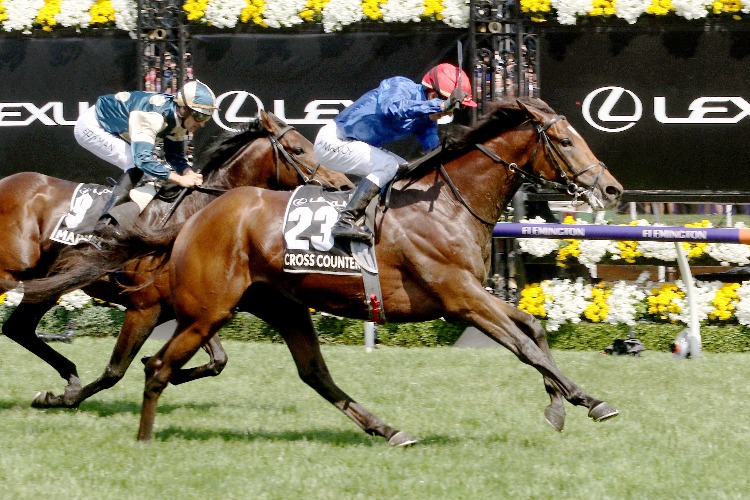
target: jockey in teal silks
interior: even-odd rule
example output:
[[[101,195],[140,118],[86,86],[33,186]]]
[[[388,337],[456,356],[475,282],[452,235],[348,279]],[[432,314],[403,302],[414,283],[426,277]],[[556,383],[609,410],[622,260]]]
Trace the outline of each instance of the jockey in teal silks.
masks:
[[[333,122],[322,127],[317,136],[314,147],[318,161],[330,169],[363,177],[331,231],[333,237],[339,240],[370,241],[372,237],[370,232],[356,224],[369,203],[388,182],[396,175],[399,165],[406,162],[403,158],[380,147],[408,136],[415,136],[426,153],[439,145],[437,120],[463,106],[474,107],[478,105],[471,99],[471,86],[468,76],[460,69],[448,62],[436,66],[426,73],[420,84],[404,77],[394,77],[383,80],[377,88],[366,93],[334,118]]]
[[[110,209],[126,200],[131,190],[145,173],[153,177],[175,183],[184,188],[190,188],[202,185],[202,175],[193,171],[185,155],[185,145],[186,137],[205,125],[216,108],[216,98],[208,86],[196,80],[184,85],[175,96],[168,94],[137,91],[110,94],[99,97],[95,105],[79,116],[74,129],[74,135],[79,144],[99,157],[125,171],[116,184],[101,216],[101,223],[111,223]],[[166,161],[173,170],[158,161],[154,154],[156,138],[162,138]]]

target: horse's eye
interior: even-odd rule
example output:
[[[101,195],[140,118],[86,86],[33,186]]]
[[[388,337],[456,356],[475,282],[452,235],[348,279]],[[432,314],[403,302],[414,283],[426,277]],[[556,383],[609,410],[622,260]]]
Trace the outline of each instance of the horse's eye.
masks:
[[[560,140],[560,145],[563,147],[571,147],[573,146],[573,142],[568,138],[567,137]]]
[[[292,150],[293,154],[297,155],[301,155],[305,152],[303,148],[299,147],[297,147]]]

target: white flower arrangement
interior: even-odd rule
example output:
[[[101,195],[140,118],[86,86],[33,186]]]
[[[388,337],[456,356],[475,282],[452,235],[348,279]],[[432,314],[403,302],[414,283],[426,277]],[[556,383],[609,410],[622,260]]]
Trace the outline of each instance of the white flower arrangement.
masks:
[[[62,296],[58,302],[58,305],[69,311],[73,311],[82,309],[91,303],[91,297],[81,290],[76,290]]]
[[[26,34],[30,34],[38,12],[45,4],[45,0],[4,0],[3,5],[7,18],[2,24],[3,30],[8,31],[20,31]]]
[[[691,325],[691,312],[686,296],[680,296],[685,293],[686,287],[684,281],[678,280],[674,284],[683,294],[675,294],[669,301],[670,307],[665,308],[665,319],[659,319],[649,311],[648,300],[652,292],[657,294],[661,284],[652,282],[634,283],[620,281],[604,286],[609,292],[606,302],[607,309],[603,312],[599,309],[597,321],[615,325],[621,324],[634,326],[642,313],[653,320]],[[587,307],[596,303],[593,285],[586,284],[580,278],[575,281],[568,279],[550,279],[528,287],[540,286],[543,293],[544,313],[541,317],[547,321],[546,326],[547,331],[555,331],[565,324],[576,324],[588,319],[585,314]],[[720,323],[735,321],[742,325],[750,327],[750,280],[737,287],[736,291],[738,299],[729,305],[719,306],[714,302],[726,285],[719,282],[696,282],[693,288],[696,317],[699,322],[716,321]],[[720,321],[711,317],[712,311],[715,315],[719,307],[728,315]]]
[[[687,20],[704,19],[711,13],[729,19],[750,13],[750,0],[741,0],[736,4],[712,2],[708,0],[672,0],[671,6],[663,7],[660,12],[653,12],[654,1],[648,0],[618,0],[612,3],[606,14],[592,14],[595,9],[594,0],[521,0],[521,7],[534,20],[549,20],[565,25],[575,25],[580,19],[613,16],[634,24],[643,16],[660,17],[673,14]],[[382,18],[369,17],[363,13],[363,0],[331,0],[322,8],[322,23],[325,32],[334,32],[359,21],[372,21],[390,23],[423,22],[428,18],[455,28],[467,28],[469,21],[469,2],[465,0],[435,0],[442,9],[438,16],[433,11],[426,13],[426,0],[383,0],[377,4]],[[204,10],[192,22],[212,25],[221,29],[234,28],[239,23],[244,9],[250,5],[261,11],[263,22],[270,29],[290,28],[309,21],[300,15],[308,6],[307,0],[264,0],[260,2],[248,0],[207,0]],[[18,31],[31,35],[40,10],[53,0],[0,0],[0,24],[4,31]],[[62,27],[91,28],[90,8],[95,0],[61,0],[59,13],[55,15],[55,21]],[[111,0],[116,27],[132,33],[136,28],[137,0]],[[546,12],[539,19],[534,12]]]
[[[646,294],[636,284],[629,284],[623,281],[619,281],[613,285],[611,293],[607,299],[607,304],[609,308],[609,312],[605,322],[611,324],[624,324],[632,326],[636,323],[637,310],[636,306],[646,298]]]
[[[62,296],[58,301],[58,305],[69,311],[81,310],[91,304],[92,298],[81,290],[76,290]],[[1,305],[7,308],[13,308],[19,305],[23,298],[23,294],[22,289],[15,289],[4,293],[5,298]]]
[[[205,18],[208,23],[219,28],[234,28],[239,20],[242,11],[246,5],[246,0],[221,0],[210,2],[207,6],[205,13]]]
[[[546,328],[550,331],[557,331],[562,324],[569,323],[575,324],[581,322],[581,317],[588,304],[586,298],[591,296],[591,285],[585,283],[580,278],[573,282],[568,279],[558,279],[546,280],[541,283],[545,298],[544,308],[547,314],[547,320]]]
[[[303,19],[298,14],[305,8],[306,0],[274,0],[270,2],[266,2],[265,9],[263,12],[263,20],[269,27],[274,28],[290,27],[302,23]],[[209,0],[209,6],[213,3]]]
[[[746,326],[750,326],[750,281],[746,281],[736,290],[739,297],[739,302],[736,307],[735,311],[735,315],[739,323]]]

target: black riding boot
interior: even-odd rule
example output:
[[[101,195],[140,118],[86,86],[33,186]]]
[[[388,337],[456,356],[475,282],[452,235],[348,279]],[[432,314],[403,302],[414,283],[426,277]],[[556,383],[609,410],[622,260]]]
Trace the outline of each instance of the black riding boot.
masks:
[[[380,191],[380,187],[364,177],[360,182],[346,207],[340,212],[338,220],[331,230],[331,233],[334,238],[340,240],[348,240],[369,242],[372,238],[372,234],[364,228],[357,225],[356,221],[363,216],[366,208],[370,202]]]
[[[97,224],[97,226],[110,224],[113,218],[109,211],[129,198],[130,194],[130,190],[134,188],[143,175],[143,171],[139,168],[132,168],[121,175],[112,189],[112,194],[107,201]]]
[[[131,168],[122,175],[118,180],[115,186],[113,187],[111,196],[105,205],[101,215],[97,223],[97,227],[104,225],[111,224],[114,219],[109,212],[114,207],[122,203],[128,199],[130,191],[134,188],[143,175],[143,171],[137,168]]]

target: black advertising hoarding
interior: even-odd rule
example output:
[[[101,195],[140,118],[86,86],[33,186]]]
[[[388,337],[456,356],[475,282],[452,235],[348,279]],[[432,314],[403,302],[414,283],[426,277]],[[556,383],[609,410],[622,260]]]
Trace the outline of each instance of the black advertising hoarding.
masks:
[[[645,31],[642,27],[572,28],[542,28],[540,44],[542,98],[570,120],[628,190],[667,190],[750,191],[750,113],[750,29],[731,24],[731,31],[671,27],[662,31]],[[216,90],[222,109],[195,140],[198,149],[231,122],[249,120],[260,106],[279,115],[312,140],[320,126],[384,78],[400,74],[418,80],[435,62],[456,61],[456,41],[469,38],[465,30],[427,30],[393,32],[214,34],[193,34],[192,53],[195,75]],[[28,169],[82,182],[102,181],[106,175],[116,175],[118,170],[91,155],[74,142],[72,126],[80,111],[104,93],[137,88],[136,42],[126,37],[107,36],[94,38],[0,38],[0,177]],[[406,157],[417,150],[415,141],[407,141],[394,149]]]
[[[73,136],[73,125],[81,110],[93,104],[99,95],[119,90],[135,89],[137,85],[136,42],[128,38],[104,37],[100,38],[0,38],[0,176],[6,176],[19,171],[34,171],[80,182],[104,182],[107,175],[117,175],[118,169],[97,158],[79,146]]]
[[[231,127],[231,123],[246,120],[256,114],[259,107],[272,112],[294,126],[313,142],[319,128],[353,100],[378,85],[382,79],[394,76],[405,76],[417,81],[436,63],[448,61],[457,62],[457,41],[466,41],[468,35],[465,30],[445,30],[319,34],[271,34],[193,35],[192,40],[192,57],[195,76],[209,85],[219,97],[221,110],[214,121],[196,139],[196,147],[200,148],[210,135],[220,131],[221,126]],[[405,155],[419,148],[415,141],[405,141],[390,149]]]
[[[650,32],[628,27],[597,30],[543,29],[541,45],[541,95],[559,114],[565,114],[627,190],[694,190],[750,192],[750,86],[750,31],[725,31],[684,28]]]

